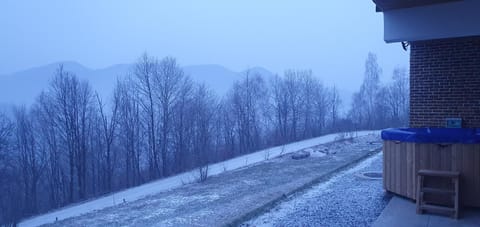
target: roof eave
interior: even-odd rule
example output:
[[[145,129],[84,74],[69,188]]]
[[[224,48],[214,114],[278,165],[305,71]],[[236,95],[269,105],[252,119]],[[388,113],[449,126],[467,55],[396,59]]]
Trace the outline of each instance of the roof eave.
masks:
[[[376,11],[379,12],[384,12],[386,11],[400,9],[417,7],[430,5],[439,4],[457,1],[463,1],[461,0],[373,0],[373,1],[376,5]]]

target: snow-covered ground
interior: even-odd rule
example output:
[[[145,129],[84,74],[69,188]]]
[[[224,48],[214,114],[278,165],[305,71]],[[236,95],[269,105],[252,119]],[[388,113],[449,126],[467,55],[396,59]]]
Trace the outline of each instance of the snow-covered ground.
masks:
[[[131,202],[172,189],[177,188],[188,183],[196,182],[198,178],[198,171],[192,171],[142,185],[93,200],[71,206],[42,215],[30,218],[19,223],[19,226],[38,226],[44,224],[52,223],[58,220],[69,218],[121,204],[125,202]],[[228,160],[209,166],[209,176],[217,175],[224,172],[238,169],[286,154],[313,147],[318,145],[332,142],[341,138],[343,134],[331,134],[324,136],[266,149],[253,153]],[[350,134],[356,137],[371,134],[378,134],[380,131],[361,131]],[[312,150],[312,154],[322,156],[321,150]]]
[[[241,224],[247,218],[264,212],[276,202],[284,200],[286,196],[304,189],[315,182],[322,182],[337,173],[372,154],[377,153],[382,146],[379,136],[374,134],[351,139],[313,146],[294,153],[298,154],[311,149],[315,152],[321,152],[325,154],[320,157],[311,156],[303,159],[293,159],[293,154],[282,155],[276,158],[272,158],[240,169],[229,171],[210,177],[205,182],[188,184],[139,199],[59,221],[47,225],[56,227],[71,226],[90,226],[94,227],[117,226],[157,226],[166,227],[189,226],[229,226]]]
[[[380,153],[358,164],[357,166],[339,173],[327,181],[314,186],[310,189],[293,195],[284,202],[277,205],[268,212],[261,215],[243,224],[242,227],[253,226],[258,227],[281,226],[370,226],[376,219],[387,204],[390,197],[382,188],[382,181],[360,177],[363,172],[373,172],[382,171],[382,154]]]

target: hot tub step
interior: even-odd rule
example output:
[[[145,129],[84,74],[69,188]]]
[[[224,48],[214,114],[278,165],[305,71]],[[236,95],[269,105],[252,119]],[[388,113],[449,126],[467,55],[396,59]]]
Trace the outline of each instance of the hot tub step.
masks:
[[[455,195],[455,191],[446,189],[433,188],[429,187],[423,187],[422,190],[422,192],[429,193],[437,194],[450,195]]]
[[[452,214],[454,218],[458,218],[459,214],[459,181],[460,173],[456,171],[443,171],[422,169],[417,172],[417,196],[416,200],[417,206],[417,213],[421,214],[424,210],[431,211],[441,212],[443,213],[447,212]],[[448,204],[452,206],[446,206],[430,205],[433,204],[441,204],[441,201],[438,201],[438,198],[431,198],[426,201],[424,193],[451,195],[453,199],[453,204]],[[436,187],[432,187],[429,185],[425,185],[425,178],[432,180],[440,178],[444,178],[451,181],[453,187],[449,188]]]
[[[454,178],[458,178],[460,174],[459,172],[455,171],[447,171],[429,170],[419,170],[417,174],[423,176],[438,177]]]
[[[448,213],[452,213],[452,215],[455,211],[455,209],[450,207],[439,206],[435,205],[423,204],[422,206],[421,204],[421,209],[424,210],[438,212]]]

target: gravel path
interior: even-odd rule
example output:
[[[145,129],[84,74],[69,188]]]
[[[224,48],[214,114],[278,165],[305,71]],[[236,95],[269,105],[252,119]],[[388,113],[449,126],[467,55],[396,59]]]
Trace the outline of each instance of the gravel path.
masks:
[[[358,164],[356,167],[340,173],[328,181],[314,186],[310,189],[293,195],[284,202],[275,207],[268,212],[250,221],[246,222],[243,226],[370,226],[380,214],[387,204],[391,197],[382,189],[382,180],[375,180],[358,177],[362,173],[371,171],[373,172],[382,171],[382,155],[378,154]]]
[[[303,188],[316,181],[323,180],[323,177],[360,159],[373,152],[378,151],[381,147],[379,135],[371,135],[323,145],[307,149],[313,154],[308,158],[299,160],[294,160],[288,155],[273,159],[235,171],[228,171],[216,176],[208,178],[206,182],[185,185],[179,188],[163,192],[135,201],[127,202],[122,204],[53,223],[52,226],[221,226],[239,222],[252,215],[263,211],[268,205],[280,200],[293,192]],[[120,202],[123,198],[117,198]]]

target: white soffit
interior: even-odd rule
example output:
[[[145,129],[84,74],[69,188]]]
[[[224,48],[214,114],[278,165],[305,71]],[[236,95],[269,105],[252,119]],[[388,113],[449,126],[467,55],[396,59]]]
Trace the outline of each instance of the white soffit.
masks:
[[[457,37],[476,36],[480,35],[480,0],[466,0],[462,1],[454,2],[418,7],[392,10],[384,12],[384,38],[386,42],[415,41]]]

